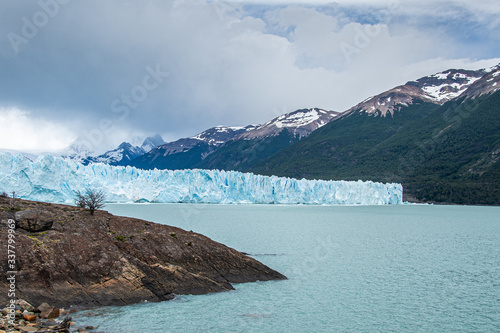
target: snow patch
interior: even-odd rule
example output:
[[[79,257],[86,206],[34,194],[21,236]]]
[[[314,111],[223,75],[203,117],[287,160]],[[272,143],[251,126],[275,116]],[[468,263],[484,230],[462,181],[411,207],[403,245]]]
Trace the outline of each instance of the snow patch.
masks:
[[[440,73],[438,73],[430,76],[433,77],[434,77],[440,80],[446,80],[449,74],[450,73],[444,72]]]

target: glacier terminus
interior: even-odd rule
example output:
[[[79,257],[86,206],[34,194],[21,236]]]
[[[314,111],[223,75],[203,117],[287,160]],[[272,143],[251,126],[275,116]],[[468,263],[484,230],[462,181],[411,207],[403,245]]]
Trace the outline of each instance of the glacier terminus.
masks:
[[[373,205],[402,204],[403,186],[394,183],[386,184],[367,181],[335,181],[296,179],[282,177],[258,175],[233,171],[205,170],[196,169],[188,170],[143,170],[132,167],[112,166],[98,163],[85,166],[77,162],[50,155],[43,155],[32,161],[21,155],[13,155],[9,153],[0,153],[0,192],[16,193],[16,197],[31,200],[58,203],[74,203],[74,190],[83,190],[87,188],[101,189],[105,193],[107,202],[203,203],[212,204],[300,204],[323,205]]]

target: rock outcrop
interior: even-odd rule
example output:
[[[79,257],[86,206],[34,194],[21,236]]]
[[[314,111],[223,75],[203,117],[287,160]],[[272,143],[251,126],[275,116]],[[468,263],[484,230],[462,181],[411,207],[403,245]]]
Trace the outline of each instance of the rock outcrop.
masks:
[[[17,227],[31,232],[38,232],[48,230],[52,227],[53,223],[53,218],[50,213],[44,210],[27,209],[27,210],[17,212],[14,217]]]
[[[236,283],[282,279],[287,278],[252,258],[201,235],[190,231],[137,219],[115,216],[105,211],[97,211],[93,217],[84,209],[71,206],[19,200],[18,207],[22,212],[9,211],[8,199],[0,197],[0,215],[2,222],[0,229],[1,248],[0,255],[0,265],[2,272],[13,271],[7,265],[7,219],[21,218],[26,210],[43,211],[44,220],[50,216],[54,221],[50,229],[42,232],[34,232],[19,228],[15,231],[16,259],[16,296],[36,305],[46,302],[54,306],[65,307],[72,305],[84,306],[124,305],[144,301],[159,301],[172,299],[175,294],[199,294],[229,290],[233,288],[231,283]],[[0,304],[7,303],[8,286],[4,278],[0,283]]]

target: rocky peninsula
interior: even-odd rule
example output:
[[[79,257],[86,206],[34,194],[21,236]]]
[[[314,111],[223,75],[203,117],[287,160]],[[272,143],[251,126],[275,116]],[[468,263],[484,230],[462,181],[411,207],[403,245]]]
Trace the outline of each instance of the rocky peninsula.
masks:
[[[0,268],[4,276],[11,271],[15,272],[15,298],[24,300],[35,306],[46,303],[59,307],[124,305],[146,301],[154,302],[173,299],[175,294],[200,294],[231,290],[233,283],[286,279],[286,277],[244,254],[197,233],[138,219],[115,216],[103,210],[97,210],[92,217],[86,209],[66,205],[20,200],[13,204],[11,198],[0,197],[0,237],[1,241]],[[7,245],[10,227],[14,224],[15,260],[9,261]],[[0,304],[9,304],[9,283],[4,277],[0,283]]]

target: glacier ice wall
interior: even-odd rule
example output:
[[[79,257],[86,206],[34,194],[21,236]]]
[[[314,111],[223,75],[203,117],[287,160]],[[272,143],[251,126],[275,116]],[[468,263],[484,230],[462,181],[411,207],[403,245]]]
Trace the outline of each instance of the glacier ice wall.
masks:
[[[33,162],[22,156],[8,153],[0,153],[0,192],[15,193],[18,197],[31,200],[62,203],[74,203],[74,190],[82,190],[88,187],[104,190],[107,202],[133,202],[141,200],[168,203],[212,203],[235,204],[246,203],[269,204],[377,205],[384,204],[402,204],[402,186],[398,184],[386,184],[370,182],[303,180],[271,176],[271,177],[231,171],[205,170],[142,170],[131,167],[110,166],[103,164],[93,164],[86,166],[76,162],[49,155],[41,156]]]

